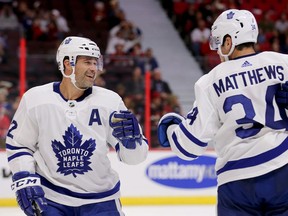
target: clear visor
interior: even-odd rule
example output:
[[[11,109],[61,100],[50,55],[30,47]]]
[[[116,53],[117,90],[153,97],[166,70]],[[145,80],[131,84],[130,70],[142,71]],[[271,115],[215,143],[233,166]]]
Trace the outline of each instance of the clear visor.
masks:
[[[100,56],[97,60],[97,68],[98,72],[103,72],[103,57],[101,54]]]
[[[209,41],[209,45],[211,50],[218,50],[218,49],[220,42],[219,38],[214,36],[210,35]]]

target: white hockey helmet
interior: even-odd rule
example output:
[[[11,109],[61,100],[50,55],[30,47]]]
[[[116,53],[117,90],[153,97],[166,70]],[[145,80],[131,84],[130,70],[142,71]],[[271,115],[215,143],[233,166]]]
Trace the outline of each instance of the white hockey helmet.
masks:
[[[215,21],[211,28],[210,45],[210,50],[219,50],[221,46],[226,35],[230,35],[232,42],[231,54],[236,46],[244,43],[251,42],[256,43],[258,35],[258,28],[256,20],[254,16],[250,11],[244,10],[231,9],[223,12],[219,16]]]
[[[56,56],[56,59],[58,66],[59,69],[65,77],[64,70],[63,59],[68,56],[71,66],[75,67],[77,55],[78,56],[83,56],[96,57],[97,59],[97,67],[98,71],[102,71],[103,69],[103,63],[102,58],[99,47],[98,47],[96,43],[91,40],[87,38],[81,37],[72,36],[65,38],[58,48]]]

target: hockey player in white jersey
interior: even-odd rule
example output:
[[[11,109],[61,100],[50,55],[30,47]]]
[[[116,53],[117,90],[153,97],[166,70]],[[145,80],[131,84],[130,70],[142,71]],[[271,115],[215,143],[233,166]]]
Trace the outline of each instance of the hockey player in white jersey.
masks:
[[[109,90],[93,85],[95,78],[103,66],[100,51],[96,43],[86,38],[72,36],[65,39],[58,48],[56,59],[63,76],[62,82],[55,82],[32,88],[24,94],[12,121],[6,140],[6,146],[9,164],[13,174],[12,188],[16,193],[18,203],[27,216],[39,214],[45,216],[72,215],[83,216],[121,216],[125,214],[121,211],[120,197],[120,183],[118,175],[111,167],[107,154],[109,150],[108,142],[116,150],[119,160],[127,164],[135,165],[145,160],[148,150],[147,139],[143,136],[142,131],[135,116],[127,109],[119,95]]]
[[[276,92],[281,90],[280,85],[288,79],[288,55],[272,52],[266,52],[256,53],[254,49],[258,34],[258,26],[252,13],[246,10],[231,9],[223,12],[215,21],[211,29],[210,46],[212,50],[217,50],[222,62],[197,81],[194,87],[196,96],[194,106],[185,118],[175,113],[165,114],[160,120],[158,126],[158,137],[162,146],[169,146],[181,158],[187,160],[194,160],[203,154],[209,142],[213,142],[217,157],[215,168],[218,179],[217,208],[218,216],[248,216],[267,215],[288,216],[288,210],[288,121],[285,108],[276,102]]]

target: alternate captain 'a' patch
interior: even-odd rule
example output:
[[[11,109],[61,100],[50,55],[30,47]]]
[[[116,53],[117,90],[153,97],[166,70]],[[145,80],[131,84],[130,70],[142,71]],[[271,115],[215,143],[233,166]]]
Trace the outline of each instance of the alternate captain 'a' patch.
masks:
[[[56,164],[60,167],[56,170],[65,176],[71,174],[76,178],[78,174],[83,174],[87,171],[92,170],[90,166],[90,158],[93,154],[96,147],[96,143],[94,139],[90,139],[82,143],[82,138],[83,136],[72,123],[65,132],[63,136],[64,142],[63,144],[59,141],[56,140],[52,141],[52,147],[55,154],[58,159],[58,163]]]

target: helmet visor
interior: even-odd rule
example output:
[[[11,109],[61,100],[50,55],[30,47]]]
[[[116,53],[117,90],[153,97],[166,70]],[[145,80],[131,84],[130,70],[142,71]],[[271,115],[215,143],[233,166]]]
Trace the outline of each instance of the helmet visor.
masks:
[[[101,54],[97,60],[97,68],[98,72],[103,72],[103,57]]]

